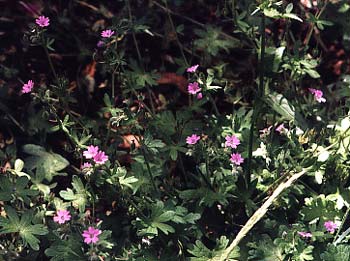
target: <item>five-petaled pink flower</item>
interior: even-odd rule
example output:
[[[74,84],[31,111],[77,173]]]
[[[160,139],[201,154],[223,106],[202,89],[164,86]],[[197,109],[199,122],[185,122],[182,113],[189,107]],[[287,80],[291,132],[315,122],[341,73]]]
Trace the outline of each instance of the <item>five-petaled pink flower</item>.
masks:
[[[186,139],[186,143],[190,145],[194,145],[195,144],[200,140],[200,136],[196,135],[197,134],[192,134],[192,135],[187,137]]]
[[[192,73],[196,72],[196,71],[199,66],[198,64],[196,65],[194,65],[188,68],[187,69],[186,71],[190,73]]]
[[[326,102],[326,100],[323,96],[323,92],[320,90],[315,89],[311,88],[309,88],[310,93],[314,95],[314,97],[317,102],[322,103]]]
[[[35,23],[41,27],[45,27],[49,26],[49,21],[51,20],[47,17],[43,16],[39,16],[35,21],[37,22]]]
[[[287,130],[286,128],[285,128],[283,123],[279,125],[276,129],[276,131],[280,133],[281,134],[282,134],[288,131]]]
[[[54,222],[61,224],[64,224],[65,222],[70,220],[71,218],[70,212],[66,210],[59,210],[55,213],[57,214],[53,217]]]
[[[84,230],[82,235],[84,238],[84,242],[88,244],[95,243],[97,243],[99,239],[98,237],[102,232],[102,231],[93,227],[90,227],[86,230]]]
[[[107,160],[108,162],[108,157],[105,153],[104,151],[98,151],[96,155],[93,158],[94,162],[97,164],[104,164]]]
[[[230,136],[226,136],[225,139],[226,140],[225,143],[225,147],[230,147],[234,149],[237,148],[237,147],[240,143],[240,140],[234,135]]]
[[[34,82],[31,80],[30,79],[27,83],[22,86],[22,93],[27,93],[31,92],[31,91],[34,86]]]
[[[201,88],[199,88],[199,84],[196,82],[192,82],[194,83],[189,83],[188,86],[188,92],[191,94],[196,94],[201,91]]]
[[[99,150],[99,147],[97,146],[90,145],[88,148],[88,150],[84,151],[83,154],[86,159],[93,159],[96,164],[103,164],[108,160],[108,156],[106,155],[104,151]],[[85,166],[85,168],[91,167],[91,164],[87,163],[84,163],[83,167],[82,165],[82,170]]]
[[[231,156],[230,161],[236,165],[238,165],[239,166],[242,162],[243,164],[244,160],[241,155],[240,153],[232,153]]]
[[[301,232],[297,232],[301,237],[306,238],[311,238],[312,236],[313,235],[309,232],[305,232],[299,231]]]
[[[90,159],[94,158],[97,153],[98,153],[99,149],[99,147],[97,146],[90,145],[88,148],[88,150],[84,151],[83,154],[86,159]]]
[[[109,29],[107,30],[105,30],[101,32],[101,36],[104,38],[109,38],[114,35],[115,32]]]
[[[324,224],[324,226],[328,232],[333,233],[335,232],[335,228],[336,229],[339,227],[335,222],[331,221],[326,221]]]

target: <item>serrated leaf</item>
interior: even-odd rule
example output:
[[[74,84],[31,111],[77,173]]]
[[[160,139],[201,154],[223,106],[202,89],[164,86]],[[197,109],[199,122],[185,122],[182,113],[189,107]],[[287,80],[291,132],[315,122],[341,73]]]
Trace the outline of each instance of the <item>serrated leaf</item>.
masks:
[[[59,154],[48,152],[42,147],[37,145],[32,144],[28,144],[23,146],[23,151],[28,154],[32,156],[26,158],[25,161],[26,167],[31,170],[35,168],[43,168],[45,171],[45,178],[50,182],[55,175],[66,175],[58,172],[62,170],[68,166],[69,162]]]
[[[89,195],[88,192],[81,181],[77,176],[73,176],[72,181],[72,185],[74,189],[74,192],[72,189],[68,188],[65,190],[60,191],[60,196],[64,199],[72,202],[73,207],[78,208],[81,213],[85,211],[86,206],[89,201],[88,200]]]
[[[348,245],[340,245],[334,246],[333,244],[329,244],[325,252],[321,254],[321,260],[324,261],[341,261],[350,260],[350,246]]]
[[[32,224],[33,216],[33,212],[29,210],[27,212],[23,213],[21,219],[18,216],[16,212],[12,207],[6,206],[5,209],[8,218],[1,218],[0,227],[1,225],[0,234],[18,233],[23,241],[25,247],[28,243],[33,250],[39,250],[39,240],[35,235],[46,235],[48,232],[47,228],[42,224]]]

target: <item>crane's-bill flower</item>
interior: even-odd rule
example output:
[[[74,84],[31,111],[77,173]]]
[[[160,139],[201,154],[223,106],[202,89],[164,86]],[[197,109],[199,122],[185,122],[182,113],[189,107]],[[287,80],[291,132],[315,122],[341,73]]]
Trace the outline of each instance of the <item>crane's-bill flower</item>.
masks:
[[[200,140],[200,136],[196,135],[197,134],[192,134],[192,135],[187,137],[186,139],[186,143],[190,145],[194,145],[195,144]]]
[[[32,90],[34,86],[34,82],[31,80],[30,79],[27,83],[22,86],[22,93],[28,93],[32,91],[30,90]]]
[[[39,16],[35,21],[38,26],[43,27],[47,27],[50,25],[49,21],[50,23],[50,19],[47,17],[43,16]]]
[[[84,237],[84,241],[86,244],[97,243],[99,240],[98,236],[102,233],[102,231],[93,227],[90,227],[86,230],[84,230],[82,236]]]
[[[59,210],[55,213],[57,214],[53,217],[54,222],[61,224],[64,224],[65,222],[70,220],[71,218],[70,212],[66,210]]]

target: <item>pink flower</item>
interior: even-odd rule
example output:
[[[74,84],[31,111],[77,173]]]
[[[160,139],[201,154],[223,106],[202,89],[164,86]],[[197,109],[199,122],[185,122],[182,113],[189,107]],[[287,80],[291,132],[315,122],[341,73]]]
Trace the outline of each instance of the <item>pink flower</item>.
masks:
[[[84,238],[84,242],[88,244],[94,243],[98,242],[99,238],[98,237],[102,232],[102,231],[93,227],[90,227],[86,230],[84,230],[82,235]]]
[[[115,32],[109,29],[107,30],[102,31],[101,36],[104,38],[109,38],[114,35]]]
[[[326,102],[326,100],[323,96],[323,92],[320,90],[315,89],[311,88],[309,88],[310,93],[314,95],[314,97],[317,102],[322,103]]]
[[[287,130],[284,126],[284,124],[280,124],[276,129],[276,131],[280,133],[281,134],[285,133],[286,131],[287,133]]]
[[[98,41],[96,46],[99,48],[101,48],[105,46],[105,43],[104,42],[100,40],[101,41]]]
[[[304,7],[308,8],[312,8],[314,5],[316,8],[317,4],[317,1],[313,0],[300,0],[300,2]]]
[[[94,160],[96,164],[103,164],[108,160],[108,156],[106,155],[104,151],[98,151],[96,155],[93,157],[93,161]]]
[[[186,139],[186,143],[190,145],[194,145],[195,144],[200,140],[200,136],[196,135],[197,134],[192,134],[192,135],[187,137]]]
[[[259,130],[260,134],[260,138],[263,138],[269,135],[272,128],[272,125],[267,128],[265,128],[261,130]]]
[[[85,169],[93,167],[92,166],[92,164],[88,162],[87,162],[83,163],[83,165],[81,167],[82,170]]]
[[[99,149],[99,147],[97,146],[90,145],[88,148],[88,150],[84,151],[83,154],[86,159],[90,159],[94,158],[97,153],[98,153]]]
[[[39,16],[35,21],[37,22],[35,23],[41,27],[45,27],[49,26],[49,21],[51,20],[47,17],[43,16]]]
[[[311,238],[312,236],[313,235],[309,232],[297,232],[301,237],[306,238]]]
[[[27,93],[31,92],[31,91],[34,86],[34,82],[31,80],[30,79],[27,83],[22,86],[22,93]]]
[[[61,224],[64,224],[65,222],[70,220],[71,218],[70,212],[66,210],[59,210],[55,213],[57,214],[53,217],[54,222]]]
[[[339,226],[335,223],[332,221],[326,221],[324,224],[324,226],[328,232],[333,233],[335,232],[335,228],[336,230]]]
[[[238,165],[238,166],[245,161],[244,160],[243,158],[242,158],[240,153],[232,153],[231,156],[230,161],[236,165]]]
[[[192,73],[196,72],[196,71],[199,66],[198,64],[196,65],[194,65],[188,68],[187,69],[186,71],[190,73]]]
[[[225,147],[230,147],[234,149],[237,148],[237,147],[240,143],[240,140],[234,135],[230,136],[226,136],[225,139],[226,140],[225,143]]]
[[[203,97],[202,93],[198,93],[196,97],[197,97],[198,100],[202,99]]]
[[[196,94],[201,91],[201,88],[199,88],[199,84],[196,82],[192,83],[189,83],[188,86],[188,92],[191,94]]]

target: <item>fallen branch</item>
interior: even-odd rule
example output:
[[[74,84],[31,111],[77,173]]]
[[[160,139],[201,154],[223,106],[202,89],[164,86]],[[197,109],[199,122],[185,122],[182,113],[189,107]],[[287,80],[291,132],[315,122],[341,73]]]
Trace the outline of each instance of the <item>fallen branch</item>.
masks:
[[[251,217],[246,223],[242,229],[239,232],[236,237],[226,250],[223,252],[221,256],[217,261],[223,261],[228,260],[228,258],[230,254],[233,250],[239,243],[247,234],[253,227],[266,213],[273,202],[284,190],[288,188],[298,179],[306,173],[307,172],[304,168],[301,172],[294,174],[288,179],[284,182],[283,182],[277,187],[273,193],[267,200]]]

